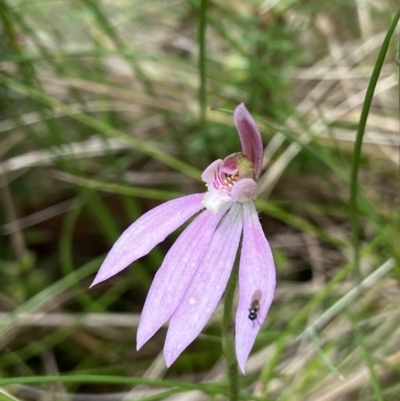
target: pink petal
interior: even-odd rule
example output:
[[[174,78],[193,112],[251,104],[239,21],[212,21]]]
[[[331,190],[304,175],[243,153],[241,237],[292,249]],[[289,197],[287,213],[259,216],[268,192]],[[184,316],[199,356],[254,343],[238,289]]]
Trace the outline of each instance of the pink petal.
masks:
[[[224,159],[222,164],[220,168],[220,171],[229,175],[234,174],[238,172],[238,160],[237,153],[234,153]]]
[[[204,254],[204,258],[192,279],[180,303],[171,318],[164,348],[164,354],[167,366],[171,365],[179,355],[200,333],[218,304],[224,291],[232,269],[239,243],[242,230],[242,204],[233,204],[229,212],[223,219],[214,234],[208,249]]]
[[[235,108],[234,117],[234,122],[239,134],[243,153],[248,157],[253,164],[255,175],[255,179],[258,180],[262,169],[263,153],[263,146],[261,136],[255,122],[243,103]]]
[[[141,348],[170,317],[175,310],[182,298],[190,281],[195,273],[198,266],[202,260],[205,252],[208,247],[217,226],[224,214],[226,213],[227,206],[216,215],[208,210],[201,213],[182,233],[166,255],[162,265],[155,276],[147,297],[142,313],[137,335],[137,349]]]
[[[274,262],[270,247],[266,239],[263,231],[253,202],[244,203],[244,214],[243,239],[241,253],[239,272],[239,302],[236,314],[236,353],[239,366],[243,373],[245,372],[245,365],[256,337],[271,305],[274,295],[276,279]],[[260,308],[257,318],[253,321],[249,319],[249,310],[253,295],[256,290],[261,290],[262,296],[260,302]]]
[[[201,176],[202,181],[207,183],[211,183],[213,182],[215,178],[215,174],[218,173],[218,170],[220,166],[224,162],[220,159],[218,159],[210,164],[203,172]]]
[[[243,178],[236,183],[233,187],[231,193],[232,201],[245,202],[249,202],[254,196],[257,190],[257,183],[253,179],[249,178]]]
[[[203,208],[202,201],[204,194],[194,194],[166,202],[156,207],[143,215],[130,226],[128,227],[114,244],[99,270],[91,286],[103,281],[120,272],[133,262],[146,254],[159,243],[163,241],[168,235],[196,213]]]

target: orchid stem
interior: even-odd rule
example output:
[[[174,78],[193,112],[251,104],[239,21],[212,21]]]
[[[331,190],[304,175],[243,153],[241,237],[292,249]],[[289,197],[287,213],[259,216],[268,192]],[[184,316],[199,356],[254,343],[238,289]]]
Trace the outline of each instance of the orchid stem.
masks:
[[[238,280],[238,266],[235,262],[225,293],[224,300],[224,306],[222,330],[222,341],[224,356],[227,362],[229,387],[230,391],[230,401],[239,401],[239,379],[237,367],[237,361],[235,351],[234,329],[233,316],[233,307],[235,292]]]

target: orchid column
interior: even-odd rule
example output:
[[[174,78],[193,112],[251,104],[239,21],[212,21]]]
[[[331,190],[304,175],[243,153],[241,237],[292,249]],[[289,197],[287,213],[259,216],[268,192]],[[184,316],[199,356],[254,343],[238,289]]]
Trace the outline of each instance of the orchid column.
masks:
[[[261,136],[254,121],[244,105],[240,104],[235,110],[234,121],[240,137],[242,151],[213,162],[201,175],[208,189],[206,193],[193,194],[164,203],[143,215],[128,228],[115,243],[102,265],[92,285],[99,283],[120,272],[133,262],[146,254],[168,235],[193,216],[197,215],[180,236],[168,252],[152,283],[144,305],[137,334],[137,349],[141,348],[168,319],[169,326],[164,347],[164,354],[167,366],[171,365],[189,344],[195,339],[205,326],[221,299],[232,271],[239,245],[241,249],[239,261],[239,296],[235,321],[235,346],[237,361],[242,372],[245,373],[245,365],[259,329],[264,321],[274,296],[275,282],[275,269],[271,250],[262,229],[253,200],[262,166],[263,150]],[[252,315],[248,314],[253,304]],[[259,299],[254,299],[255,293]]]

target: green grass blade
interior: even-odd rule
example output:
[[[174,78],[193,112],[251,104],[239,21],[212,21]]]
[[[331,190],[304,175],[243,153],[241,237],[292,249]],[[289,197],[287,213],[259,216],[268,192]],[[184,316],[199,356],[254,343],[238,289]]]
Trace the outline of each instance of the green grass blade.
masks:
[[[368,85],[358,126],[353,152],[350,183],[350,198],[349,202],[352,233],[352,241],[354,253],[354,263],[356,271],[359,273],[359,215],[357,198],[358,190],[358,173],[360,162],[361,150],[367,121],[375,90],[384,61],[389,47],[390,41],[400,18],[400,8],[395,15],[390,25],[387,33],[383,42]]]

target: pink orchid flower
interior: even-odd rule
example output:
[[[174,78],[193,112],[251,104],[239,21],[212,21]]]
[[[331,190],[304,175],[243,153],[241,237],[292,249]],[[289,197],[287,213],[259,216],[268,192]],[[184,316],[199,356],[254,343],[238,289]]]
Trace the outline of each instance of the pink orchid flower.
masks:
[[[168,252],[154,279],[146,299],[137,333],[137,349],[141,348],[156,332],[169,319],[169,325],[164,350],[165,362],[169,367],[183,351],[201,332],[220,301],[229,279],[240,243],[241,249],[239,272],[239,297],[236,315],[235,332],[236,354],[240,370],[245,373],[245,365],[259,329],[264,321],[274,296],[275,282],[275,267],[270,247],[263,232],[253,200],[262,168],[263,150],[261,136],[253,119],[242,103],[235,110],[234,121],[240,137],[242,151],[212,163],[202,174],[202,179],[206,184],[208,192],[186,196],[166,202],[144,214],[128,228],[115,243],[102,265],[92,285],[99,283],[120,272],[133,262],[143,256],[194,215],[200,213],[181,234]]]

